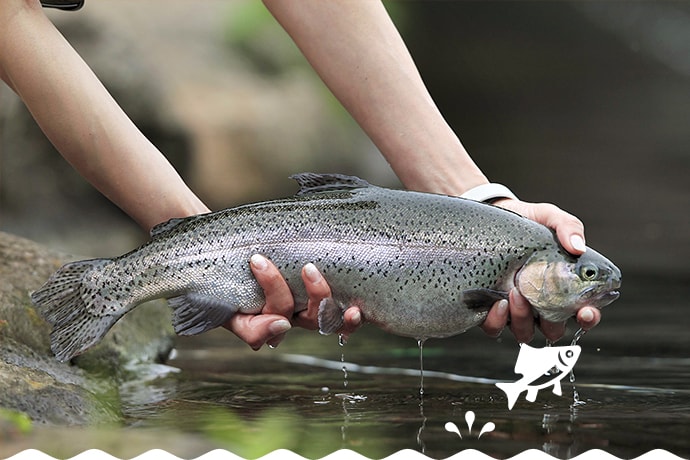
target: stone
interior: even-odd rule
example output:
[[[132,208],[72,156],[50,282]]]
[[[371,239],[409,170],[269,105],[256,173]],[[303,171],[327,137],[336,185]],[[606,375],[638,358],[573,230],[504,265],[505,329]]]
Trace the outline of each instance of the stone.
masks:
[[[50,325],[42,319],[31,303],[29,293],[42,285],[53,272],[63,264],[76,258],[48,249],[34,242],[5,233],[0,231],[0,408],[25,414],[34,422],[68,425],[117,421],[121,418],[119,395],[119,385],[132,377],[126,369],[133,363],[156,363],[165,359],[172,347],[172,330],[169,312],[164,302],[154,302],[135,310],[120,321],[99,345],[68,363],[60,363],[53,357],[49,343]]]

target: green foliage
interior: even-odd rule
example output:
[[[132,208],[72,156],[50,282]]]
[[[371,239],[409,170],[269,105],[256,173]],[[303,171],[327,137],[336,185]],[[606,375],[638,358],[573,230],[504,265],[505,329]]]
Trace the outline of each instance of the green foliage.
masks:
[[[306,61],[297,47],[287,34],[274,19],[270,13],[261,2],[250,1],[234,2],[226,18],[223,35],[225,43],[245,59],[260,73],[273,76],[279,75],[295,67],[307,67]]]
[[[12,410],[4,408],[0,408],[0,440],[11,437],[17,434],[28,434],[32,429],[32,422],[28,415],[22,412]]]
[[[222,447],[236,454],[246,458],[257,458],[277,449],[295,449],[300,437],[297,431],[298,421],[289,411],[276,408],[268,409],[252,420],[244,419],[232,411],[218,408],[207,411],[202,420],[202,430],[208,438]]]

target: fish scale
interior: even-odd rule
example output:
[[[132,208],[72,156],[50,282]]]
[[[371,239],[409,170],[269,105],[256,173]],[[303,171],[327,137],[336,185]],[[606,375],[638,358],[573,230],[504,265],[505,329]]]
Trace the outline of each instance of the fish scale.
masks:
[[[302,187],[295,197],[245,205],[203,215],[169,221],[154,228],[150,242],[118,258],[75,262],[60,269],[31,298],[54,328],[50,339],[57,358],[64,360],[82,352],[97,342],[120,317],[141,303],[156,298],[167,298],[173,310],[173,323],[178,334],[195,334],[224,324],[235,312],[260,313],[265,298],[249,267],[248,259],[258,252],[268,257],[279,269],[295,297],[296,312],[307,307],[307,295],[299,272],[308,261],[315,264],[332,288],[332,298],[323,300],[318,313],[322,333],[334,332],[341,325],[344,307],[354,304],[360,307],[365,319],[393,333],[417,338],[440,337],[458,334],[482,322],[491,306],[517,284],[518,273],[527,271],[533,279],[523,281],[532,289],[547,277],[540,267],[548,263],[570,273],[583,264],[593,264],[602,275],[593,290],[589,282],[588,300],[613,291],[620,283],[620,271],[610,262],[591,249],[580,259],[568,254],[557,242],[552,230],[504,209],[459,198],[376,187],[356,177],[305,173],[293,176]],[[550,305],[532,304],[540,314],[569,317],[583,304],[571,294],[585,291],[581,282],[569,281],[552,294]]]

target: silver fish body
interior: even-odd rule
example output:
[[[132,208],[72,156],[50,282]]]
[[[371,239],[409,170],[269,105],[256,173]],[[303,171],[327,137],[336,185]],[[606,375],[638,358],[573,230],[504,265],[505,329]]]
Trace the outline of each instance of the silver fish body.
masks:
[[[621,273],[612,263],[591,249],[578,259],[561,249],[550,229],[497,207],[453,197],[380,188],[352,176],[304,174],[293,176],[302,188],[295,197],[246,205],[188,218],[174,219],[155,228],[150,241],[134,251],[116,258],[73,262],[60,269],[31,297],[43,315],[53,326],[50,343],[58,359],[66,360],[95,344],[120,317],[144,301],[165,297],[173,310],[173,324],[178,335],[197,334],[226,323],[236,312],[259,313],[264,303],[263,293],[252,274],[247,260],[256,252],[267,256],[281,271],[294,295],[297,311],[306,308],[307,296],[299,273],[307,262],[314,263],[331,286],[332,298],[323,301],[318,315],[321,332],[332,333],[342,325],[343,308],[354,303],[361,308],[365,319],[395,334],[420,338],[453,336],[483,322],[491,305],[515,286],[526,291],[536,310],[548,319],[561,320],[572,316],[586,299],[588,305],[602,306],[616,299]],[[582,285],[582,265],[596,271],[596,279]],[[577,278],[559,286],[548,280],[563,278],[563,270]],[[559,291],[548,295],[547,288]]]

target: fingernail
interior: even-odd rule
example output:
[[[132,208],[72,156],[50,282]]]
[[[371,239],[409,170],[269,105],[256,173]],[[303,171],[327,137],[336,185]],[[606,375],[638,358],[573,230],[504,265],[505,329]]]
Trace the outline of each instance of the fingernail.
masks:
[[[282,334],[290,330],[292,326],[289,321],[282,319],[284,320],[277,320],[269,325],[269,331],[274,335]]]
[[[580,316],[581,321],[590,322],[594,319],[594,315],[590,308],[589,310],[589,308],[583,310]]]
[[[304,266],[304,271],[307,278],[311,283],[316,283],[321,281],[321,275],[319,271],[313,263],[309,263]]]
[[[570,239],[571,244],[575,249],[584,253],[586,250],[586,246],[585,242],[581,236],[577,235],[573,235]]]
[[[268,263],[267,259],[263,256],[258,254],[255,254],[250,257],[250,262],[254,268],[258,269],[259,270],[264,270],[268,267]]]
[[[355,325],[360,325],[362,321],[361,312],[358,310],[357,309],[352,315],[350,319],[354,326]]]
[[[508,300],[503,299],[499,301],[496,307],[499,311],[501,313],[502,313],[508,309],[509,302],[508,301]]]

